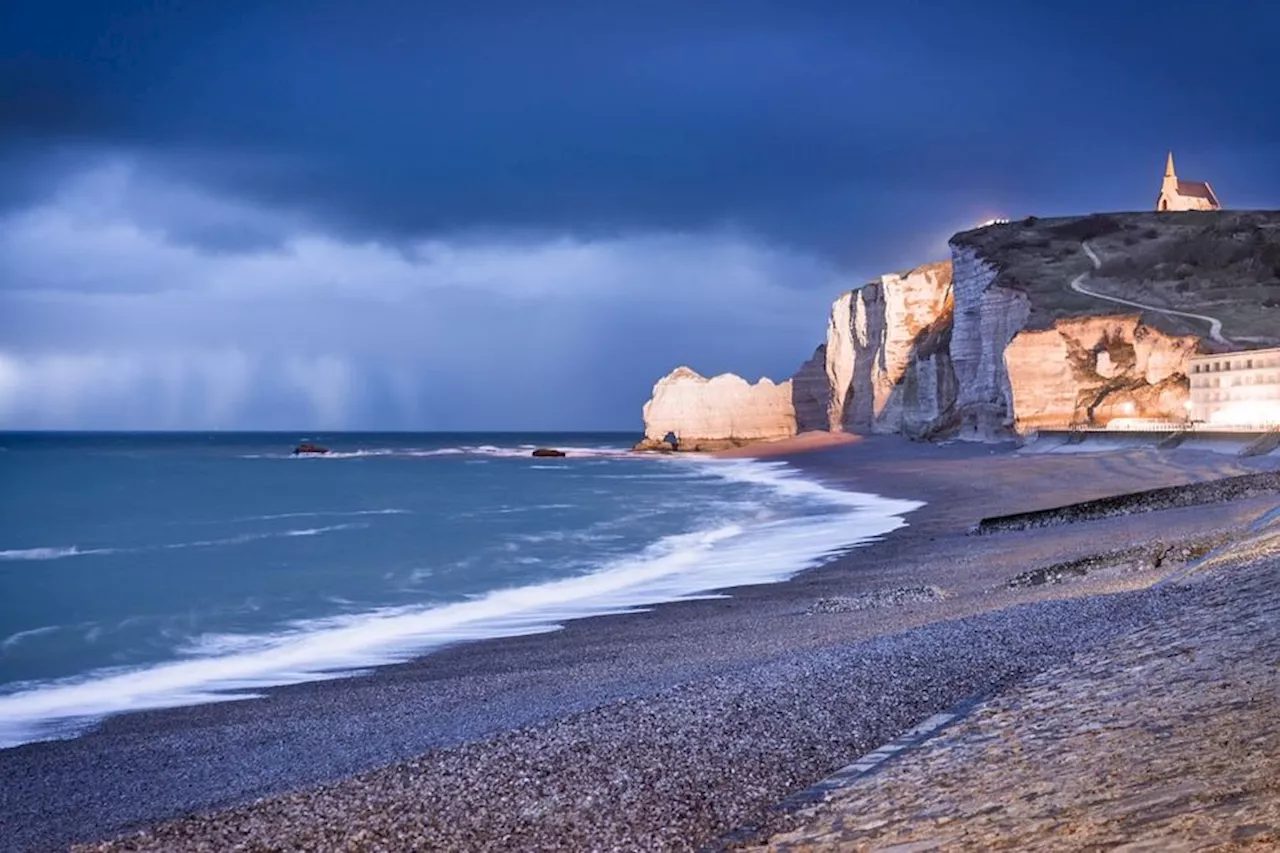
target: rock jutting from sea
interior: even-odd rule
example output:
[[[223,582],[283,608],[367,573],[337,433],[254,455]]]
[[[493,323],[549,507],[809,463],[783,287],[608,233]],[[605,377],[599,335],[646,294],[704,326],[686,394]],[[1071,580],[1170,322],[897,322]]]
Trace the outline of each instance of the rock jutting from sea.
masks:
[[[765,377],[753,385],[731,373],[708,378],[686,367],[679,367],[655,384],[651,398],[644,406],[645,437],[635,449],[652,450],[711,451],[741,446],[750,443],[788,438],[796,434],[796,417],[792,399],[792,384],[790,380],[777,384]],[[679,438],[674,444],[668,439],[669,434]]]
[[[1148,324],[1137,314],[1091,314],[1056,316],[1035,313],[1030,295],[1001,266],[1001,257],[988,257],[961,234],[951,241],[951,259],[884,276],[838,296],[830,309],[826,339],[792,377],[776,384],[766,378],[753,385],[730,373],[708,379],[684,366],[658,381],[644,410],[645,437],[636,449],[714,450],[786,438],[808,431],[897,434],[919,439],[994,440],[1037,429],[1103,424],[1119,416],[1177,420],[1186,416],[1188,360],[1202,345],[1196,336],[1168,334]]]

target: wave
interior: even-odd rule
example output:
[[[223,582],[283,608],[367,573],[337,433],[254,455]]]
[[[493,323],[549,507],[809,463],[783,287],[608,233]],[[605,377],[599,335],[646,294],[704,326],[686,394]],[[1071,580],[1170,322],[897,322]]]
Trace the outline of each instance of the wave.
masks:
[[[312,536],[335,531],[368,528],[368,523],[345,523],[325,526],[258,533],[242,534],[223,538],[122,548],[98,548],[82,549],[75,546],[63,547],[43,547],[0,551],[0,560],[49,560],[80,556],[137,553],[155,551],[243,544],[267,539]]]
[[[239,459],[293,459],[326,460],[378,457],[395,457],[426,458],[459,456],[501,458],[528,458],[534,450],[543,445],[527,444],[506,447],[486,444],[425,449],[413,448],[378,448],[347,451],[332,450],[323,454],[295,454],[283,451],[270,453],[240,454]],[[582,447],[557,445],[556,448],[566,453],[566,457],[635,458],[625,447]]]
[[[204,635],[190,646],[196,657],[124,672],[103,671],[72,680],[45,683],[0,696],[0,748],[43,739],[72,736],[103,717],[127,711],[253,698],[269,686],[338,678],[399,661],[456,642],[554,631],[568,619],[634,611],[659,602],[721,596],[728,587],[781,581],[849,549],[873,541],[906,523],[902,516],[923,504],[837,490],[799,477],[783,463],[764,463],[751,460],[712,460],[705,470],[732,481],[751,483],[822,506],[819,511],[796,518],[767,518],[717,525],[704,530],[664,537],[638,554],[609,561],[591,573],[530,585],[495,590],[469,600],[430,606],[400,607],[293,623],[277,633],[257,635]]]
[[[113,553],[118,549],[100,548],[82,549],[76,546],[67,546],[63,547],[39,547],[23,549],[0,550],[0,560],[18,561],[27,560],[51,560],[79,556]]]
[[[402,455],[420,457],[460,456],[458,455],[503,458],[527,458],[541,445],[526,444],[510,447],[503,447],[492,445],[469,445],[423,450],[411,450],[401,451]],[[624,448],[616,447],[578,447],[557,445],[556,449],[560,450],[566,454],[566,458],[579,457],[628,458],[632,455]]]
[[[395,455],[397,450],[380,448],[375,449],[348,451],[338,451],[332,450],[323,454],[289,454],[289,458],[302,459],[343,459],[377,457]]]
[[[143,547],[129,550],[139,551],[163,549],[167,550],[240,544],[276,538],[286,538],[318,535],[324,533],[337,531],[368,528],[368,524],[356,523],[344,523],[318,527],[293,529],[260,533],[242,534],[230,537]]]
[[[233,523],[315,517],[354,517],[388,515],[403,515],[412,514],[412,510],[395,508],[385,509],[355,510],[347,511],[305,511],[269,514],[237,518],[230,520]],[[223,523],[218,520],[208,523]]]
[[[350,451],[341,451],[331,450],[325,453],[310,453],[296,454],[291,451],[285,451],[249,454],[240,454],[238,458],[245,459],[290,459],[294,460],[335,459],[344,459],[388,456],[403,453],[394,449],[384,448],[375,448]]]
[[[569,510],[576,509],[575,504],[557,503],[551,503],[549,504],[533,504],[525,506],[504,506],[485,512],[478,513],[481,514],[509,514],[544,511],[545,510]]]
[[[55,632],[61,629],[62,626],[52,625],[54,626],[46,626],[20,631],[13,634],[0,641],[0,651],[7,651],[28,639],[38,636]]]

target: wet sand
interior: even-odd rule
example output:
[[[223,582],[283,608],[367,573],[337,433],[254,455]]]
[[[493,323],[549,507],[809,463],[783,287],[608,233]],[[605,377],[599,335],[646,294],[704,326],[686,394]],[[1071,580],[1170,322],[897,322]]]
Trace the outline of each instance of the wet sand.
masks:
[[[772,805],[923,719],[981,691],[999,690],[1172,614],[1178,597],[1149,585],[1180,567],[1176,558],[1155,566],[1140,553],[1148,541],[1196,547],[1241,527],[1280,501],[1265,496],[977,537],[967,531],[985,517],[1280,467],[1280,460],[1177,451],[1028,456],[990,445],[924,445],[888,438],[870,439],[784,458],[808,473],[845,488],[929,502],[898,532],[783,584],[734,589],[727,598],[662,605],[647,612],[575,621],[557,633],[468,644],[360,677],[271,690],[265,699],[120,716],[74,741],[34,744],[0,753],[0,850],[54,849],[152,827],[142,834],[97,849],[388,849],[475,850],[589,849],[690,850],[767,814]],[[1068,584],[1009,585],[1030,568],[1099,554],[1123,555]],[[822,613],[818,602],[837,599],[892,602],[886,606]],[[934,586],[944,595],[923,600],[883,592]]]

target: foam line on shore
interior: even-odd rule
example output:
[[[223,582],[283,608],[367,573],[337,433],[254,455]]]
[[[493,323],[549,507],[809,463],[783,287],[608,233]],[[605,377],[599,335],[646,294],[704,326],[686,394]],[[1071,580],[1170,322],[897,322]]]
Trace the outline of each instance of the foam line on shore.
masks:
[[[204,637],[199,647],[207,654],[124,672],[99,672],[77,679],[32,685],[0,697],[0,747],[75,734],[96,720],[121,712],[249,698],[265,687],[342,677],[376,666],[405,660],[449,643],[538,633],[557,629],[565,620],[636,610],[652,604],[712,596],[727,587],[783,581],[846,550],[875,540],[906,523],[901,516],[924,504],[834,489],[802,477],[783,463],[742,460],[702,460],[693,462],[731,481],[751,483],[815,503],[813,514],[779,518],[764,510],[755,518],[665,537],[640,553],[612,561],[589,574],[527,586],[496,590],[471,600],[429,607],[387,608],[359,614],[299,622],[276,634]]]

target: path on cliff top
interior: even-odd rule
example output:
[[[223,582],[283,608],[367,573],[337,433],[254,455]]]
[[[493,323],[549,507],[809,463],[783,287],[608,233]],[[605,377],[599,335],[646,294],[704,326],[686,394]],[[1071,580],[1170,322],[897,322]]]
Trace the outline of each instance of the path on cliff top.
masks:
[[[1116,303],[1140,308],[1148,311],[1198,320],[1209,324],[1209,337],[1215,341],[1226,346],[1232,346],[1231,342],[1222,335],[1222,322],[1212,316],[1196,314],[1158,307],[1134,301],[1102,294],[1084,287],[1082,282],[1091,275],[1093,271],[1085,271],[1072,280],[1069,285],[1073,290],[1087,296]],[[1095,271],[1101,268],[1101,260],[1087,241],[1082,243],[1082,247],[1092,263]]]

